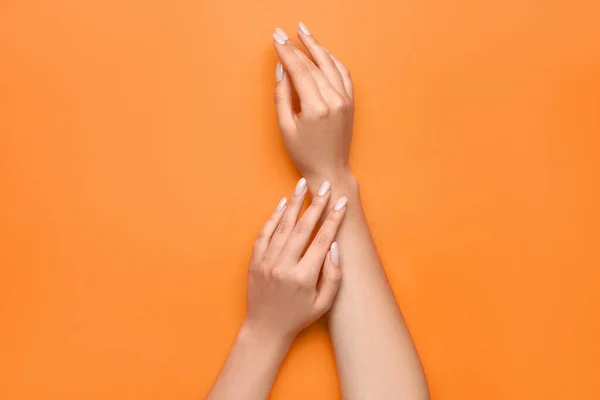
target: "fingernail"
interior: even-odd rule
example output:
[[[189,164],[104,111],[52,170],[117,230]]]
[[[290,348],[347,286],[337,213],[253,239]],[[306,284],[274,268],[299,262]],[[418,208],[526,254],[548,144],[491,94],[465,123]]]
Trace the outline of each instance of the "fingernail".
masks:
[[[318,196],[322,196],[321,197],[326,195],[330,189],[330,182],[328,181],[324,181],[326,182],[323,182],[318,192]]]
[[[285,207],[287,202],[287,198],[285,197],[281,199],[277,206],[276,211],[282,211]]]
[[[331,259],[333,263],[333,264],[338,265],[340,264],[340,260],[339,247],[337,242],[333,242],[330,249],[331,253]]]
[[[275,31],[280,37],[284,39],[284,41],[288,41],[289,40],[289,36],[280,28],[276,28]]]
[[[308,35],[310,35],[310,32],[305,25],[301,22],[298,23],[299,27],[303,34]]]
[[[279,35],[277,33],[273,33],[273,38],[277,43],[282,45],[286,43],[285,39],[284,39]]]
[[[298,182],[295,189],[294,194],[294,195],[298,196],[302,194],[305,190],[306,186],[306,180],[305,178],[301,178]]]
[[[276,68],[276,81],[278,82],[282,80],[284,75],[284,71],[281,62],[278,62]]]
[[[348,198],[344,196],[345,197],[340,198],[334,207],[335,211],[339,211],[343,209],[346,206]]]

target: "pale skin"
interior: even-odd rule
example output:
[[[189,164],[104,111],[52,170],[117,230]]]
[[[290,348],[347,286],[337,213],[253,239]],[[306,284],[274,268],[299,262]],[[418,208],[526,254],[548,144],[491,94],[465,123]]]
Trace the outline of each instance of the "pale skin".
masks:
[[[281,61],[276,72],[275,101],[280,129],[289,154],[304,178],[313,201],[298,223],[302,229],[290,229],[298,214],[295,206],[304,195],[294,196],[285,211],[276,211],[266,224],[255,247],[250,266],[248,289],[248,314],[228,359],[209,395],[208,399],[266,399],[281,363],[298,332],[328,311],[328,321],[343,399],[402,399],[417,400],[430,399],[427,383],[419,357],[389,284],[368,227],[359,194],[359,186],[349,166],[349,154],[353,131],[354,99],[352,81],[346,67],[317,41],[304,25],[300,23],[298,37],[312,58],[296,47],[279,28],[273,36],[275,49]],[[319,257],[305,259],[315,244],[311,244],[303,258],[299,258],[308,242],[309,234],[300,241],[296,231],[305,233],[314,229],[322,212],[327,209],[331,210],[320,229],[327,229],[326,239],[318,246]],[[333,206],[343,195],[348,201],[340,213]],[[295,111],[292,104],[292,90],[298,94],[301,109]],[[330,183],[330,190],[323,196],[318,195],[324,182]],[[335,235],[336,244],[327,253],[327,246]],[[301,222],[309,212],[311,216],[307,224]],[[286,273],[273,274],[271,266]]]

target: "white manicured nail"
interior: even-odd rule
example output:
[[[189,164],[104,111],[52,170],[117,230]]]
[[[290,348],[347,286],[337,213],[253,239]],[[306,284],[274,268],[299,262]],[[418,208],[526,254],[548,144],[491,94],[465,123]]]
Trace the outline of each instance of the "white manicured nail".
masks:
[[[286,41],[290,40],[289,39],[289,36],[280,28],[276,28],[275,32],[282,38]]]
[[[334,207],[335,211],[339,211],[343,209],[346,206],[348,198],[344,196],[345,197],[340,198]]]
[[[284,75],[284,71],[281,62],[278,62],[276,68],[276,81],[278,82],[282,80]]]
[[[301,22],[298,23],[300,24],[298,24],[301,31],[304,35],[310,35],[310,32],[305,25]]]
[[[277,206],[276,211],[282,211],[285,207],[287,202],[287,198],[285,197],[281,199]]]
[[[273,38],[277,43],[282,45],[286,43],[285,39],[284,39],[279,35],[277,33],[273,33]]]
[[[338,265],[340,264],[340,260],[339,247],[337,242],[333,242],[330,249],[331,253],[331,259],[333,263],[333,264]]]
[[[298,182],[295,189],[294,194],[296,196],[302,195],[306,188],[306,180],[305,178],[301,178]]]
[[[322,196],[321,197],[326,195],[330,189],[330,182],[328,181],[324,181],[326,182],[323,182],[318,192],[318,196]]]

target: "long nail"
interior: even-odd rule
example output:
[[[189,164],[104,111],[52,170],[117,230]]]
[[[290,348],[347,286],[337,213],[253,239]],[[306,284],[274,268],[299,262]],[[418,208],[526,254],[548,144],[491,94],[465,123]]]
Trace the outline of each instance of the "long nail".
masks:
[[[280,28],[276,28],[275,31],[278,35],[286,41],[290,40],[289,39],[289,36]]]
[[[321,197],[326,195],[330,189],[331,186],[329,181],[324,181],[321,186],[318,192],[318,196],[322,196]]]
[[[298,24],[301,31],[304,35],[310,35],[310,32],[306,26],[301,22],[298,23],[300,24]]]
[[[330,249],[331,253],[331,261],[334,263],[332,264],[338,265],[340,264],[340,260],[339,247],[337,242],[333,242]]]
[[[278,82],[282,80],[284,75],[284,71],[281,62],[278,62],[276,68],[276,81]]]
[[[273,38],[277,43],[282,45],[286,43],[285,39],[284,39],[279,35],[277,33],[273,33]]]
[[[287,198],[285,197],[281,199],[277,206],[276,211],[282,211],[285,207],[287,202]]]
[[[301,178],[298,182],[295,189],[294,194],[296,196],[302,195],[306,188],[306,180],[305,178]]]
[[[345,197],[340,198],[336,204],[334,208],[335,211],[339,211],[343,209],[346,206],[348,198],[344,196]]]

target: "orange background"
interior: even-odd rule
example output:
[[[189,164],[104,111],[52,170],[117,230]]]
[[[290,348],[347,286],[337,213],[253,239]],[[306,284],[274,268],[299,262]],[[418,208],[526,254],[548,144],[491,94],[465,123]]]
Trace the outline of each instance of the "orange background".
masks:
[[[246,266],[254,236],[281,196],[290,192],[298,176],[286,154],[277,130],[272,97],[276,59],[270,34],[277,25],[294,34],[299,20],[352,70],[356,91],[356,127],[351,163],[361,183],[366,211],[389,277],[423,360],[434,399],[599,399],[600,325],[599,189],[600,107],[600,7],[596,1],[344,1],[340,0],[266,1],[15,1],[0,3],[0,399],[195,399],[204,397],[226,356],[244,312]],[[327,399],[339,397],[333,356],[323,324],[301,335],[286,361],[272,394],[275,399]]]

